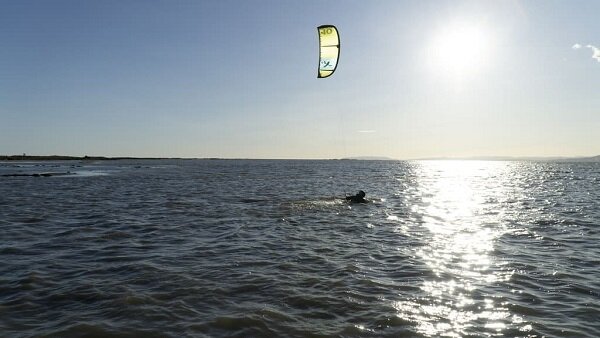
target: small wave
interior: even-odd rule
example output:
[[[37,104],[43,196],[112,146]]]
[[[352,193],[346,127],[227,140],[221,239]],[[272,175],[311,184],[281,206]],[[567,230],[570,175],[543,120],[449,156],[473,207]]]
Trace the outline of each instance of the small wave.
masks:
[[[39,337],[49,338],[64,337],[97,337],[126,338],[140,337],[157,338],[172,337],[158,330],[146,329],[134,329],[123,327],[117,327],[113,324],[99,324],[92,320],[90,320],[90,324],[86,322],[73,324],[63,329],[55,330],[45,330]]]

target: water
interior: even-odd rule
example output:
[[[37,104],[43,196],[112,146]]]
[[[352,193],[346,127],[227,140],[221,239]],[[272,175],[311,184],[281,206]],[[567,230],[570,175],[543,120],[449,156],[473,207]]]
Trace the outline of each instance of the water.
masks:
[[[559,163],[448,161],[437,162],[188,160],[184,161],[133,161],[25,163],[0,162],[0,173],[70,172],[74,175],[46,177],[0,176],[0,337],[203,337],[226,336],[253,337],[283,336],[300,337],[600,337],[600,163]],[[372,203],[353,206],[333,197],[363,189]]]

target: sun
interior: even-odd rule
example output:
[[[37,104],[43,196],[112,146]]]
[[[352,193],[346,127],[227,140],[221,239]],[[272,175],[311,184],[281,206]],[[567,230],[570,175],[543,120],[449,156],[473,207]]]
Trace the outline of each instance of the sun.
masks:
[[[460,77],[471,76],[476,74],[483,68],[489,64],[491,55],[490,46],[490,42],[491,36],[484,26],[470,23],[454,23],[439,28],[432,39],[428,53],[430,66],[436,73]]]

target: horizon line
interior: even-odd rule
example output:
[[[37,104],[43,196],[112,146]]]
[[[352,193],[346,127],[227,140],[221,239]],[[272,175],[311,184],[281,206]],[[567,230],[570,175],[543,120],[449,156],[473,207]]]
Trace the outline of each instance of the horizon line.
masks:
[[[356,156],[337,158],[275,158],[231,157],[184,157],[142,156],[90,156],[86,155],[82,156],[64,155],[32,155],[22,154],[20,155],[0,155],[0,161],[37,160],[341,160],[360,161],[364,160],[381,161],[420,161],[443,160],[474,160],[497,161],[524,160],[558,160],[581,159],[600,159],[600,155],[558,156],[511,156],[495,155],[473,156],[439,156],[399,159],[383,156]]]

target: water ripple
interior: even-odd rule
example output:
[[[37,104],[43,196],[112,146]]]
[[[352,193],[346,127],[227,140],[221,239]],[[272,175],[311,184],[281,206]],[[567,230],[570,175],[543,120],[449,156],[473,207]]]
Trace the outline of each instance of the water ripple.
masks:
[[[600,181],[599,164],[453,161],[396,162],[364,161],[256,161],[205,160],[199,161],[122,161],[73,164],[61,162],[32,166],[0,165],[0,173],[32,172],[36,170],[77,171],[75,175],[51,177],[0,177],[0,337],[208,337],[218,336],[371,337],[478,337],[482,336],[549,337],[600,337],[600,291],[599,257],[600,192],[593,183]],[[364,189],[373,203],[353,206],[338,198],[357,189]]]

